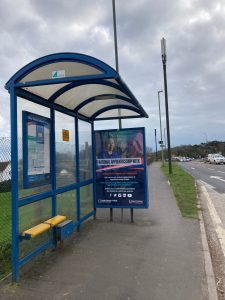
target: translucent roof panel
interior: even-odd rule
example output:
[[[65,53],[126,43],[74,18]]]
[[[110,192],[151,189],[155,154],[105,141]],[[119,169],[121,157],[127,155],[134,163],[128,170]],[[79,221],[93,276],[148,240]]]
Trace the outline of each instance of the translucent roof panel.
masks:
[[[135,106],[128,102],[120,99],[107,99],[105,100],[96,100],[92,102],[89,103],[81,108],[78,112],[85,116],[90,117],[95,113],[101,109],[102,109],[108,106],[115,105],[127,105],[131,107],[135,107]]]
[[[34,86],[22,88],[22,89],[30,92],[43,98],[47,100],[57,91],[63,87],[67,85],[68,85],[68,83],[65,83],[61,84],[54,84],[50,85]]]
[[[96,68],[86,64],[77,62],[65,61],[61,61],[63,62],[57,62],[45,65],[36,69],[28,74],[22,78],[19,82],[23,83],[32,81],[43,80],[58,78],[60,77],[54,77],[55,72],[62,72],[58,74],[62,77],[73,77],[80,76],[95,75],[102,74],[104,73],[100,70]]]
[[[132,117],[139,116],[140,114],[136,112],[126,109],[120,109],[120,113],[118,109],[111,109],[113,110],[109,110],[101,114],[96,117],[96,120],[101,119],[117,118],[119,115],[119,113],[121,117]]]
[[[73,110],[81,103],[86,100],[99,95],[113,94],[115,95],[127,97],[127,95],[119,90],[115,88],[106,85],[96,84],[88,84],[80,86],[79,86],[66,92],[58,97],[55,101],[55,103],[64,106],[69,109]]]
[[[120,76],[119,73],[110,66],[98,59],[84,54],[64,52],[50,54],[39,58],[29,63],[16,72],[8,81],[4,87],[10,92],[16,90],[16,95],[31,101],[56,110],[61,111],[66,114],[73,116],[77,115],[87,121],[103,118],[138,117],[149,117]],[[118,112],[120,107],[121,115]]]

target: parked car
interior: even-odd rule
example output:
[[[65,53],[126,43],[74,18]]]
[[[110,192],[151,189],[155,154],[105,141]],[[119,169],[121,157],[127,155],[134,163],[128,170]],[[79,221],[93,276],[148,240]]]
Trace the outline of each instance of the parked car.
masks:
[[[217,164],[225,164],[225,157],[220,154],[211,154],[209,158],[208,156],[209,163],[212,164],[210,163]]]

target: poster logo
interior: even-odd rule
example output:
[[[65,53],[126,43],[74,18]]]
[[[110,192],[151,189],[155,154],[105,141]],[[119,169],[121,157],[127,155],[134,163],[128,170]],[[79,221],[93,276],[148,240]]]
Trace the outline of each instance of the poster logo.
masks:
[[[65,76],[65,70],[56,70],[58,71],[53,71],[52,73],[52,77],[53,79],[60,78],[64,78]]]

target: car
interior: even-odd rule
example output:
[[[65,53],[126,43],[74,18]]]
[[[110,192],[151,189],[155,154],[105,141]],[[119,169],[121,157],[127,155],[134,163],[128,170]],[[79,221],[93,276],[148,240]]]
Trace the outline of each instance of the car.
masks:
[[[225,157],[220,154],[211,154],[209,158],[208,156],[209,163],[212,164],[210,163],[217,164],[225,164]]]

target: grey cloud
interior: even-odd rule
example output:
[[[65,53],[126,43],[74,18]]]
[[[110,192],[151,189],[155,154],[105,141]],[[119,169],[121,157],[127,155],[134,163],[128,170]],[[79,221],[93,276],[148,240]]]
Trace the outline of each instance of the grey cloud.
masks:
[[[133,0],[116,1],[120,73],[132,91],[150,115],[149,120],[141,120],[123,121],[124,126],[138,125],[147,127],[147,143],[154,145],[154,128],[159,129],[157,90],[163,89],[163,78],[160,48],[160,41],[163,36],[167,39],[168,60],[167,65],[169,103],[171,130],[171,145],[201,142],[204,138],[203,132],[207,132],[208,139],[223,139],[225,84],[225,57],[223,51],[225,43],[225,34],[224,5],[222,1],[201,0],[197,1],[192,0],[186,1],[175,0],[171,1]],[[114,55],[112,5],[111,1],[99,0],[67,0],[63,1],[47,0],[25,0],[15,1],[1,0],[0,7],[1,26],[0,31],[0,60],[1,64],[0,81],[1,103],[8,104],[8,94],[4,90],[3,86],[10,76],[27,63],[39,57],[50,53],[61,52],[79,52],[92,55],[115,67]],[[161,97],[163,127],[165,127],[164,93]],[[104,126],[118,126],[116,122],[106,122]]]

